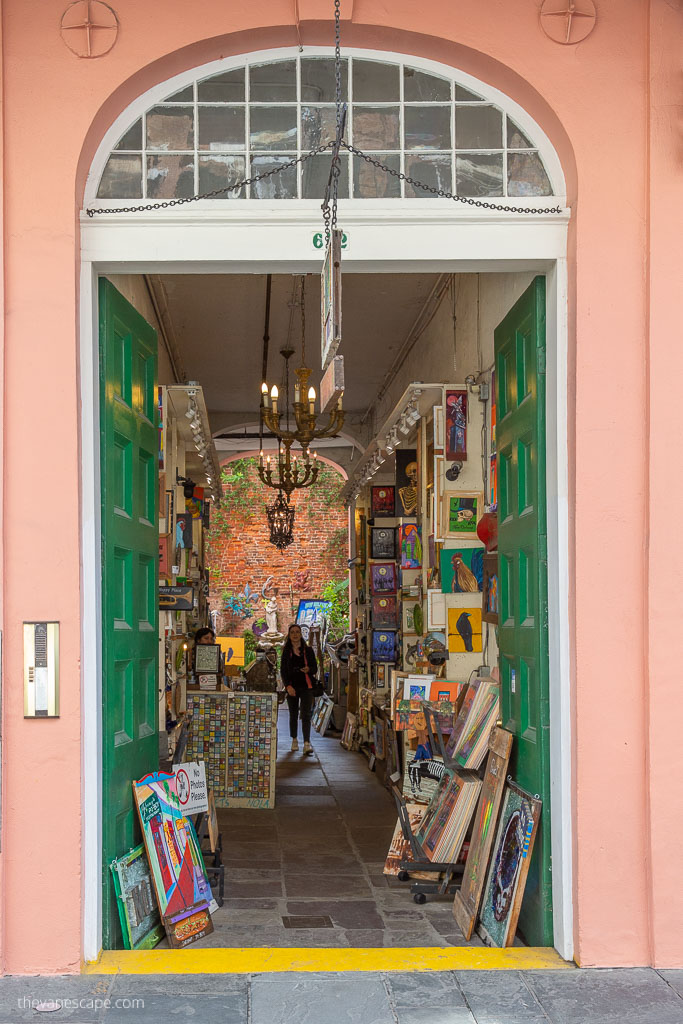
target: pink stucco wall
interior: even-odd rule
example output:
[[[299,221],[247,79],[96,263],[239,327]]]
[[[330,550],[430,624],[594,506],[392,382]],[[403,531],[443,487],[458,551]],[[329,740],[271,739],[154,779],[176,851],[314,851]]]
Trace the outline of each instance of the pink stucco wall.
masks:
[[[680,780],[674,771],[681,688],[677,681],[683,556],[672,538],[671,510],[682,501],[675,457],[676,382],[683,371],[676,302],[681,280],[680,125],[674,104],[680,104],[677,57],[683,41],[681,11],[664,0],[599,0],[599,24],[585,43],[564,49],[546,39],[538,27],[538,4],[527,0],[393,0],[342,0],[344,43],[430,57],[469,71],[513,96],[544,126],[563,160],[572,208],[570,316],[570,442],[572,561],[572,695],[574,711],[575,953],[581,964],[681,964],[682,887],[676,883],[683,833]],[[2,852],[0,856],[0,965],[8,973],[78,970],[81,956],[81,688],[95,685],[80,676],[79,481],[77,354],[77,216],[83,183],[95,146],[115,116],[141,91],[179,71],[225,55],[296,42],[291,0],[249,3],[113,0],[122,26],[115,50],[102,60],[79,61],[62,45],[58,24],[67,0],[3,0],[5,327],[4,659]],[[21,622],[42,617],[62,621],[62,715],[57,721],[23,721]],[[303,41],[330,43],[329,3],[299,0]],[[40,501],[26,493],[40,481]]]

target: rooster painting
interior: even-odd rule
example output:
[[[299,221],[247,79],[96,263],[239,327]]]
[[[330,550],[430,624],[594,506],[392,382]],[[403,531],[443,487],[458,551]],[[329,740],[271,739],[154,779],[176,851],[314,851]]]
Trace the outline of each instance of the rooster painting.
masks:
[[[456,593],[465,592],[478,592],[480,589],[479,583],[475,575],[467,566],[463,560],[462,552],[456,551],[452,556],[451,561],[453,573],[452,592]]]

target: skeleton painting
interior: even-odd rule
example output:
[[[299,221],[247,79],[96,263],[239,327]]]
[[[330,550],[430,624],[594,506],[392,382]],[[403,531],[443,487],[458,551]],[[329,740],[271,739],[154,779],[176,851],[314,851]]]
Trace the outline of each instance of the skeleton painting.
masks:
[[[445,535],[476,538],[477,534],[477,525],[483,511],[483,494],[479,492],[455,492],[445,491],[443,498],[444,503],[442,520]]]
[[[487,874],[477,931],[487,944],[498,947],[511,946],[514,940],[530,862],[541,810],[541,801],[527,793],[511,781],[506,787],[503,799],[503,804]]]

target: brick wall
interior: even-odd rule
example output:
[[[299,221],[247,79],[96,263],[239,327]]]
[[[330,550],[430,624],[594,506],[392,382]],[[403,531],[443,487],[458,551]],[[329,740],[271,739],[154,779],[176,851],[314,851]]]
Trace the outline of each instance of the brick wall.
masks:
[[[293,543],[281,553],[270,541],[265,506],[277,497],[277,492],[261,483],[258,477],[256,459],[240,461],[241,480],[231,487],[228,477],[235,464],[225,467],[223,476],[226,495],[221,507],[213,510],[213,521],[209,533],[206,563],[211,571],[210,605],[219,612],[218,627],[220,632],[239,634],[265,615],[260,591],[269,576],[273,577],[272,584],[278,588],[278,626],[283,633],[294,619],[299,599],[319,597],[322,587],[330,580],[346,579],[348,552],[348,511],[335,496],[344,479],[332,468],[322,465],[317,483],[309,488],[295,491],[290,499],[296,510]],[[245,584],[258,596],[252,604],[253,614],[246,617],[224,609],[226,591],[238,596],[245,593]]]

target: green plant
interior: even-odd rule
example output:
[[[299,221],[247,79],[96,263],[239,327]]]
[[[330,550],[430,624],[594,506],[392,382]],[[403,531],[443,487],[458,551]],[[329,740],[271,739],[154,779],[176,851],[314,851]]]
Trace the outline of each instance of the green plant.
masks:
[[[256,460],[252,458],[244,458],[236,461],[223,468],[221,476],[224,497],[212,508],[210,532],[212,536],[230,536],[233,526],[245,523],[254,512],[254,500],[250,497],[256,478]]]
[[[245,630],[243,634],[245,642],[245,667],[251,664],[256,658],[256,650],[258,639],[251,630]]]
[[[348,578],[328,581],[321,593],[321,599],[330,602],[331,607],[328,614],[329,626],[329,640],[338,640],[349,631],[349,599]]]

